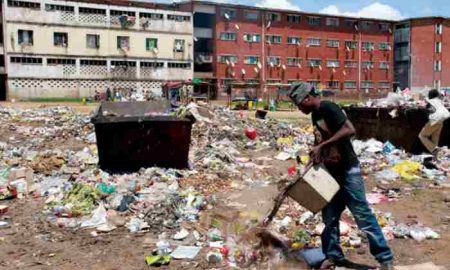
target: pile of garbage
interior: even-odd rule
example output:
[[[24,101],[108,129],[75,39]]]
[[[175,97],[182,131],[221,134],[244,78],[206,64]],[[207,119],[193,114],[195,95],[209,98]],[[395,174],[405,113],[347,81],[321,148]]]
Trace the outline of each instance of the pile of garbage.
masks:
[[[93,236],[123,227],[131,233],[137,235],[149,232],[159,236],[158,242],[151,246],[155,248],[146,258],[147,265],[169,264],[171,259],[191,259],[196,257],[205,246],[207,251],[204,255],[207,262],[220,266],[245,267],[263,262],[279,263],[286,253],[299,251],[314,250],[320,246],[320,235],[323,229],[320,215],[315,215],[289,199],[280,209],[277,217],[266,231],[259,231],[256,218],[242,218],[241,214],[231,215],[224,220],[215,217],[205,222],[209,212],[218,208],[215,193],[247,185],[274,183],[281,177],[273,177],[274,171],[267,163],[276,160],[298,159],[302,164],[307,162],[308,145],[314,143],[311,128],[271,119],[266,120],[249,118],[221,107],[205,108],[190,105],[177,111],[178,116],[190,113],[197,120],[193,127],[190,157],[191,165],[189,170],[149,168],[130,174],[110,174],[97,168],[98,156],[93,129],[90,118],[65,107],[24,110],[0,108],[0,119],[8,128],[9,132],[25,137],[17,138],[11,137],[0,143],[0,200],[30,197],[42,197],[46,200],[43,212],[51,225],[74,230],[89,228]],[[353,142],[366,174],[374,174],[379,181],[391,181],[399,179],[413,181],[417,178],[428,178],[439,184],[448,182],[450,159],[450,150],[444,147],[437,152],[438,159],[428,155],[412,156],[390,144],[371,140]],[[429,238],[439,238],[439,234],[418,224],[396,224],[390,214],[377,212],[377,217],[388,239],[410,237],[420,241]],[[347,248],[360,248],[367,242],[352,221],[350,213],[345,211],[340,228],[343,246]],[[373,204],[398,198],[398,191],[392,189],[369,194],[369,202]],[[61,144],[66,139],[75,139],[75,147]],[[278,245],[275,250],[261,248],[269,243]],[[295,167],[288,174],[296,175]]]
[[[392,143],[388,142],[383,143],[374,139],[371,139],[366,141],[354,140],[353,144],[355,151],[359,157],[363,171],[367,174],[373,174],[378,181],[390,181],[401,180],[410,182],[415,180],[424,179],[432,180],[436,185],[445,185],[449,183],[450,179],[449,171],[450,159],[450,150],[446,147],[439,148],[436,152],[436,156],[427,154],[417,155],[412,155],[401,149],[396,148]]]

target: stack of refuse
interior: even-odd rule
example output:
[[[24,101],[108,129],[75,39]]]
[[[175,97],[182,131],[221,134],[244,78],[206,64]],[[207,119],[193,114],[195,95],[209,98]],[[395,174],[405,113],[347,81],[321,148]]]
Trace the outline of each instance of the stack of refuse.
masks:
[[[408,182],[424,178],[432,180],[437,184],[444,184],[450,181],[449,169],[450,161],[450,152],[447,147],[443,147],[437,150],[436,157],[427,154],[419,155],[412,155],[402,150],[397,148],[388,141],[383,143],[374,139],[370,139],[366,141],[354,140],[353,144],[355,151],[359,157],[363,170],[366,174],[373,173],[376,179],[382,181],[388,181],[402,180]]]
[[[181,108],[176,114],[191,113],[196,120],[192,132],[191,165],[188,170],[145,168],[131,174],[110,174],[97,168],[98,156],[93,129],[88,117],[64,107],[24,110],[0,108],[0,119],[12,133],[20,135],[24,139],[10,138],[0,140],[0,200],[33,197],[43,197],[45,201],[44,213],[49,223],[59,227],[74,229],[90,228],[93,236],[123,227],[133,234],[139,235],[148,232],[160,236],[153,252],[146,257],[148,265],[167,264],[173,258],[195,258],[201,250],[206,251],[206,263],[219,266],[246,267],[255,264],[271,262],[277,264],[284,251],[303,251],[320,247],[320,235],[324,228],[319,215],[315,215],[290,199],[285,202],[265,235],[274,240],[278,239],[279,248],[282,252],[260,249],[261,245],[266,245],[265,238],[258,237],[256,218],[230,215],[224,223],[216,217],[204,223],[206,213],[217,208],[215,193],[224,192],[229,188],[240,188],[243,183],[258,184],[275,183],[280,177],[274,177],[274,170],[266,164],[274,159],[283,160],[299,158],[302,163],[307,163],[308,146],[314,142],[311,129],[271,119],[250,119],[224,108],[205,108],[192,106],[188,108]],[[400,179],[411,181],[424,176],[440,183],[447,181],[450,161],[450,150],[442,147],[437,153],[438,158],[430,161],[435,168],[425,165],[428,156],[412,156],[390,144],[370,140],[366,141],[354,141],[355,150],[359,156],[365,172],[372,174],[381,181],[390,181]],[[377,217],[388,239],[410,237],[419,240],[439,238],[439,234],[418,224],[396,224],[390,214],[377,212]],[[357,248],[365,245],[365,236],[358,232],[349,212],[345,210],[340,228],[344,249]],[[75,146],[62,145],[58,143],[61,138],[75,138]],[[386,199],[378,193],[369,198],[373,205]],[[397,197],[395,189],[384,192],[387,200]],[[171,244],[170,239],[176,241],[176,245]],[[262,153],[257,158],[254,153]],[[35,126],[30,123],[42,123]]]

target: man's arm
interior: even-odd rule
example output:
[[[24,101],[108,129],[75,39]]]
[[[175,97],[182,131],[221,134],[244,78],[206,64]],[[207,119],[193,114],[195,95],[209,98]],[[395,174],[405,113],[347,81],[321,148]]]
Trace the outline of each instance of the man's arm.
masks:
[[[322,147],[330,146],[331,145],[344,139],[352,136],[355,134],[355,130],[353,124],[348,120],[346,120],[342,126],[333,136],[317,145],[312,148],[311,155],[312,158],[314,163],[320,163],[320,154]]]

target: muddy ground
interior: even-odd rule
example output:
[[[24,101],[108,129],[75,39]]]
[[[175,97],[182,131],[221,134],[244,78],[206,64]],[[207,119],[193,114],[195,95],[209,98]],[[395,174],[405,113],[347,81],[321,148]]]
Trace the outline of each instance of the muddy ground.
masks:
[[[122,227],[111,232],[94,237],[91,234],[92,230],[82,230],[74,231],[49,225],[44,214],[42,214],[45,198],[32,198],[27,198],[0,202],[9,206],[8,215],[13,223],[10,228],[0,229],[0,269],[148,269],[143,258],[152,251],[148,244],[156,241],[158,235],[144,234],[130,234],[126,228]],[[386,212],[391,212],[397,223],[404,222],[419,221],[439,232],[442,238],[438,240],[427,240],[419,243],[411,239],[395,239],[389,242],[394,252],[396,265],[408,265],[431,261],[450,270],[450,235],[449,231],[450,217],[450,190],[430,186],[429,182],[421,182],[421,184],[394,183],[404,191],[397,202],[385,202],[373,207]],[[260,214],[270,207],[271,198],[276,192],[275,186],[249,188],[242,190],[236,190],[230,184],[216,193],[220,204],[226,205],[231,202],[236,202],[242,210],[252,211],[256,209]],[[204,261],[204,254],[200,254],[197,261],[173,261],[169,266],[159,267],[163,269],[202,269],[211,268]],[[378,265],[370,256],[367,245],[362,248],[348,251],[348,257],[354,261],[370,265]],[[47,148],[64,146],[78,150],[82,145],[77,141],[69,138],[63,141],[55,141],[42,146]],[[283,174],[293,161],[275,162],[271,164],[275,174]],[[0,133],[0,141],[7,141],[12,136],[17,136],[12,130],[1,128]],[[375,180],[367,176],[366,187],[368,192],[376,185]],[[300,269],[293,263],[285,266],[280,266],[279,269]],[[83,112],[89,112],[93,107],[89,109],[83,108]],[[22,136],[21,140],[25,142],[28,138]],[[266,265],[260,268],[267,269]]]

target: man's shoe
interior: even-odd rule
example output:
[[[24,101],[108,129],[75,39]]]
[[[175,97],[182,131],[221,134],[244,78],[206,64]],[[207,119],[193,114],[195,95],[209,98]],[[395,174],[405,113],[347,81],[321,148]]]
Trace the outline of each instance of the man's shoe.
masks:
[[[380,270],[394,270],[394,267],[393,262],[383,262],[385,263],[381,263]]]

